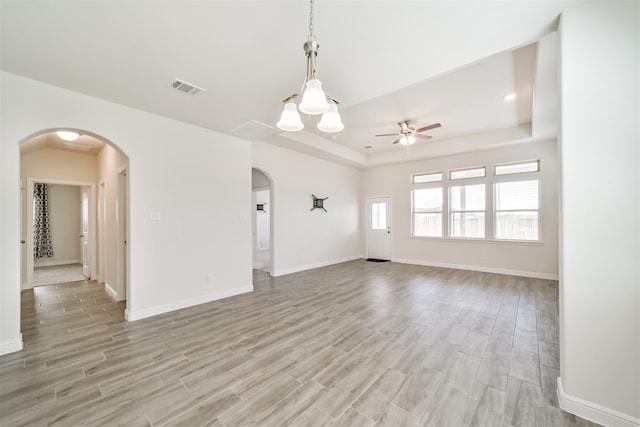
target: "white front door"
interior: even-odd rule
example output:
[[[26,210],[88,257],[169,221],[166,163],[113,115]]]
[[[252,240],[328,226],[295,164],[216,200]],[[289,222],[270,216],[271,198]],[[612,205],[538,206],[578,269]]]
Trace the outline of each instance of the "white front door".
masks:
[[[391,197],[367,198],[367,258],[374,259],[391,260]]]
[[[89,255],[89,187],[82,187],[82,224],[80,237],[81,241],[82,272],[85,277],[90,278],[91,274]]]

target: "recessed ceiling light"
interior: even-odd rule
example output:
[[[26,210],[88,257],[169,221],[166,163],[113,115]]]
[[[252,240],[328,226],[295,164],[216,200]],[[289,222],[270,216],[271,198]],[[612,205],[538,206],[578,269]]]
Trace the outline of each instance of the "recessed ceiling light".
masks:
[[[67,131],[56,131],[56,134],[62,139],[66,141],[74,141],[79,138],[79,134],[75,132]]]
[[[512,93],[505,96],[504,95],[504,100],[507,101],[515,99],[517,95],[516,93]]]

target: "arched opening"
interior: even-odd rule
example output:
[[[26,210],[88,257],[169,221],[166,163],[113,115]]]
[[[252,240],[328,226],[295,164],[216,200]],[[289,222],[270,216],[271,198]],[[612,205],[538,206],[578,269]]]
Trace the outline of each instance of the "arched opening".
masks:
[[[128,239],[128,181],[129,157],[109,140],[85,130],[65,129],[79,135],[73,140],[66,140],[56,133],[57,129],[46,129],[26,137],[20,142],[21,224],[21,289],[25,291],[35,287],[80,281],[94,281],[104,286],[104,290],[116,301],[125,301],[130,292],[127,272],[128,254],[126,243]],[[47,241],[46,251],[41,249],[42,241]]]
[[[269,175],[257,168],[252,168],[252,237],[253,270],[265,272],[273,276],[274,266],[274,258],[273,243],[274,239],[273,230],[273,215],[274,211],[273,182]]]

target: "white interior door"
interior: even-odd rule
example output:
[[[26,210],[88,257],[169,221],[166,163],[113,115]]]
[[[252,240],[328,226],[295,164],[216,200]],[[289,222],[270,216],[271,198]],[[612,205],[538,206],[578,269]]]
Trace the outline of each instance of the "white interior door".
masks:
[[[367,258],[386,260],[391,260],[391,197],[367,198]]]
[[[89,245],[89,187],[82,187],[82,206],[81,235],[80,233],[81,245],[82,269],[84,277],[90,278],[91,276]]]

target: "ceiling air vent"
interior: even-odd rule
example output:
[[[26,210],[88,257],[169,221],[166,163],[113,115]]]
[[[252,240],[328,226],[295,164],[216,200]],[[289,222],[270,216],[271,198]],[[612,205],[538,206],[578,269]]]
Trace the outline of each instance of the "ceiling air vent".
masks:
[[[186,82],[176,78],[172,84],[172,87],[180,91],[190,95],[195,95],[200,92],[205,90],[192,84]]]

